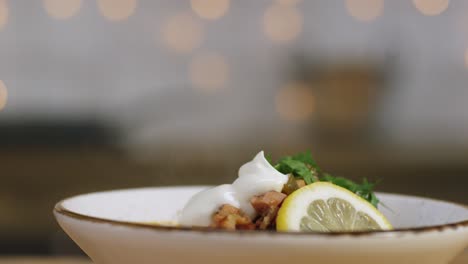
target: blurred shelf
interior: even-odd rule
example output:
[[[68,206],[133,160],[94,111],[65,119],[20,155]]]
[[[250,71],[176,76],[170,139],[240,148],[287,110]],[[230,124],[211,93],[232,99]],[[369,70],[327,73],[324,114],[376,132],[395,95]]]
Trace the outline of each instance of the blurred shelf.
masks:
[[[73,257],[29,257],[15,256],[17,257],[0,258],[0,264],[92,264],[92,261],[85,258]],[[449,264],[464,264],[468,263],[468,251],[465,251]]]
[[[115,130],[109,122],[98,120],[85,119],[81,120],[71,119],[52,119],[48,120],[40,119],[28,119],[24,120],[13,120],[7,121],[3,119],[0,123],[0,147],[5,148],[30,147],[32,146],[50,148],[51,147],[66,147],[87,145],[98,146],[110,146],[114,145],[118,137]]]
[[[13,257],[8,257],[0,258],[0,264],[92,264],[93,262],[86,258],[76,257],[34,257],[32,256],[28,257],[20,256],[17,256]]]
[[[4,258],[0,257],[0,264],[92,264],[93,262],[87,258],[81,257],[37,257],[31,256],[27,257],[21,256],[16,256],[14,257],[8,257]],[[465,251],[455,258],[450,264],[464,264],[468,263],[468,251]]]

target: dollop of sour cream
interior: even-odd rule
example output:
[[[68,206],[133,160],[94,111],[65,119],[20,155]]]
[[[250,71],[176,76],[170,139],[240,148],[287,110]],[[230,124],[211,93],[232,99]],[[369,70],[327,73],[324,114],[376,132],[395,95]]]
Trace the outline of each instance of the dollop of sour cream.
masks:
[[[276,191],[280,192],[288,180],[288,176],[279,172],[265,159],[263,150],[257,154],[253,160],[245,164],[239,169],[238,178],[231,184],[225,184],[200,192],[193,196],[185,206],[182,211],[179,218],[179,224],[186,226],[210,226],[212,215],[218,210],[221,205],[225,204],[229,204],[240,209],[252,218],[256,215],[254,208],[250,205],[250,200],[253,196],[262,194],[269,191]]]

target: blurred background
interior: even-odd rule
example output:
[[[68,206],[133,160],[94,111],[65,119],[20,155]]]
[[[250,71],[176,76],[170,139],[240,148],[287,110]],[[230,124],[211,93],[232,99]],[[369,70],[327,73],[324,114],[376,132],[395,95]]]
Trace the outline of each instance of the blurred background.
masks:
[[[255,1],[209,0],[152,1],[148,0],[0,0],[0,255],[26,254],[55,255],[81,253],[59,228],[52,216],[52,208],[59,199],[80,193],[119,188],[170,185],[215,184],[233,181],[240,165],[251,159],[261,149],[276,157],[310,149],[324,169],[335,174],[357,179],[382,180],[377,190],[429,196],[468,204],[468,1],[450,0],[259,0]]]

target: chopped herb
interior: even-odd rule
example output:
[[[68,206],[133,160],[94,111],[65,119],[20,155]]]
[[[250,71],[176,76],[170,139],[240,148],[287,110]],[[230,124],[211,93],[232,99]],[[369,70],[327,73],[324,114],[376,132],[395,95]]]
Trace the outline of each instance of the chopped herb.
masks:
[[[325,173],[321,180],[322,181],[330,182],[341,187],[345,188],[358,195],[369,202],[377,208],[379,201],[375,195],[373,191],[375,184],[367,182],[367,179],[363,179],[363,183],[359,184],[351,180],[341,177],[335,177]]]
[[[273,166],[275,165],[272,158],[271,154],[265,154],[265,157],[268,162]]]
[[[368,201],[376,208],[380,202],[373,191],[376,184],[367,181],[367,179],[363,179],[363,183],[359,184],[351,180],[341,177],[336,177],[327,173],[323,173],[317,165],[309,150],[308,152],[301,153],[291,156],[286,156],[282,158],[275,164],[272,160],[270,155],[266,156],[267,160],[280,172],[284,174],[290,174],[299,179],[303,179],[307,185],[319,181],[324,181],[329,182],[347,189]]]
[[[286,156],[280,159],[274,167],[280,172],[284,174],[291,174],[298,178],[302,179],[308,184],[318,181],[318,172],[319,170],[316,163],[313,159],[310,152],[306,152],[304,153],[300,153],[293,156]]]
[[[306,151],[308,152],[300,153],[297,154],[291,157],[293,158],[291,159],[295,160],[300,161],[313,167],[316,168],[318,167],[317,164],[314,159],[313,159],[310,151]]]

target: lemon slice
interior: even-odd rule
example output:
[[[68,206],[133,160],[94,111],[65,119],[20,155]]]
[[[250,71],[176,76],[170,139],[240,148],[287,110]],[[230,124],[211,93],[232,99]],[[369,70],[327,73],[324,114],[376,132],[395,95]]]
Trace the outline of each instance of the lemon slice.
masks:
[[[389,222],[372,204],[346,189],[330,183],[324,182],[317,182],[304,187],[294,192],[286,198],[278,213],[277,220],[277,231],[326,232],[343,232],[362,231],[385,230],[391,230],[392,226]]]

